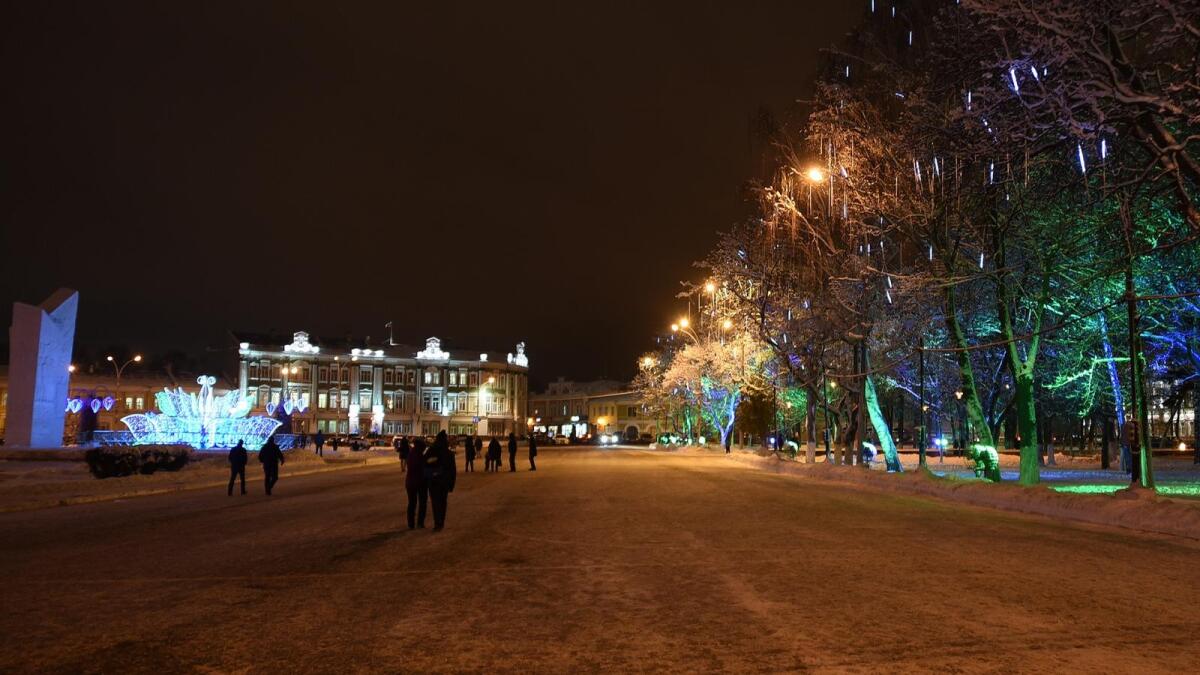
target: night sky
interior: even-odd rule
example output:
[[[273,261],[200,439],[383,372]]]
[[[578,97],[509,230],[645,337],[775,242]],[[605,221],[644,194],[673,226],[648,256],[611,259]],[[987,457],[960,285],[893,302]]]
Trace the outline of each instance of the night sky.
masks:
[[[395,321],[396,340],[414,344],[434,334],[448,347],[508,351],[525,339],[535,380],[633,375],[636,357],[679,310],[679,281],[699,276],[691,264],[713,245],[716,233],[747,213],[745,182],[763,174],[765,144],[750,132],[761,108],[795,126],[821,49],[840,39],[867,3],[790,1],[749,3],[390,3],[347,9],[344,3],[19,2],[5,10],[0,48],[4,93],[0,181],[5,259],[0,301],[38,302],[60,285],[81,290],[78,340],[91,345],[127,344],[138,351],[224,347],[227,329],[386,337],[385,322]]]

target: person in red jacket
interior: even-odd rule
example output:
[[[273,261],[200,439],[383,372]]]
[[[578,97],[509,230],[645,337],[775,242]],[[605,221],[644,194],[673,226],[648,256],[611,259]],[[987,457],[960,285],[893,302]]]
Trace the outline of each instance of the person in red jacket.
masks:
[[[408,469],[406,476],[405,485],[408,499],[407,508],[407,521],[409,529],[424,528],[428,498],[428,488],[426,483],[423,469],[426,444],[423,438],[417,437],[412,443],[407,460]]]

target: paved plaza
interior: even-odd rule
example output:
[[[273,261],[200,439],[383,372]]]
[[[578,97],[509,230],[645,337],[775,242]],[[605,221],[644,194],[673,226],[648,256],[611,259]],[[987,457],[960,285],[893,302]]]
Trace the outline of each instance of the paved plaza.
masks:
[[[0,515],[0,572],[6,580],[0,599],[0,672],[426,672],[857,671],[938,670],[1185,672],[1200,662],[1196,608],[1200,606],[1196,542],[1076,525],[773,475],[716,456],[684,455],[639,449],[546,449],[539,456],[539,472],[460,474],[445,532],[407,531],[403,524],[403,476],[397,463],[282,480],[270,499],[256,480],[245,498],[214,489]]]

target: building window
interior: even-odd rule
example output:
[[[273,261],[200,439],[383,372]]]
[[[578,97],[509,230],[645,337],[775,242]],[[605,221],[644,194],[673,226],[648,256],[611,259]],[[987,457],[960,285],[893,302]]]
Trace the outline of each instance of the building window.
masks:
[[[328,369],[325,367],[319,367],[319,380],[322,384],[328,382]]]
[[[441,421],[424,421],[422,424],[422,434],[426,436],[436,436],[441,430]]]
[[[370,390],[363,389],[359,391],[359,404],[360,410],[370,410],[372,407],[372,394]]]
[[[392,384],[393,380],[393,374],[392,369],[388,368],[384,370],[384,382],[387,384]]]
[[[318,403],[317,407],[320,409],[326,409],[328,406],[328,394],[325,390],[318,393]]]

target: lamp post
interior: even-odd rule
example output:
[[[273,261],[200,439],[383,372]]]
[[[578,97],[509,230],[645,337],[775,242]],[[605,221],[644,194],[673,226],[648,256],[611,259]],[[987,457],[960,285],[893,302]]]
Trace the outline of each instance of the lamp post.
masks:
[[[960,451],[964,450],[967,442],[966,433],[963,428],[964,426],[964,415],[962,409],[962,398],[964,394],[962,390],[956,390],[954,393],[956,400],[956,406],[955,410],[957,418],[957,425],[956,436],[960,440],[955,444]]]
[[[111,355],[106,356],[106,360],[112,364],[114,368],[116,376],[116,386],[119,394],[120,385],[124,370],[130,365],[134,363],[139,363],[142,361],[142,357],[139,353],[119,366],[117,364],[115,358]]]

